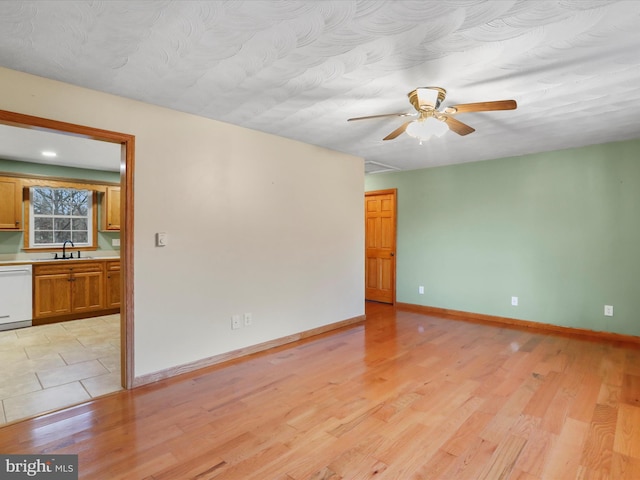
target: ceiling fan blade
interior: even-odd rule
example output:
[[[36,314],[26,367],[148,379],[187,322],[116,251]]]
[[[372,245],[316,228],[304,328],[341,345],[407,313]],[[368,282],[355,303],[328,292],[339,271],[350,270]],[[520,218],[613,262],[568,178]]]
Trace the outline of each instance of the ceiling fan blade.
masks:
[[[410,123],[411,124],[414,120],[406,122],[399,127],[384,138],[383,140],[389,140],[394,139],[404,132]]]
[[[444,113],[449,114],[455,114],[471,112],[488,111],[511,110],[518,108],[515,100],[502,100],[500,101],[495,101],[472,103],[454,105],[446,108]]]
[[[346,121],[351,121],[362,120],[378,118],[388,117],[405,116],[411,116],[416,115],[413,113],[392,113],[388,114],[384,114],[376,115],[361,117],[350,118]]]
[[[475,131],[475,129],[464,123],[463,123],[452,117],[447,116],[443,116],[444,120],[452,131],[462,136],[469,134]]]

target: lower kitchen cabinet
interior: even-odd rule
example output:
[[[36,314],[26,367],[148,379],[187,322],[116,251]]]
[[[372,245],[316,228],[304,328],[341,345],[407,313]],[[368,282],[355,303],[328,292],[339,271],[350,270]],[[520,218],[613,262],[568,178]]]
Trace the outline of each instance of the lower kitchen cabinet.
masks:
[[[71,289],[72,313],[77,313],[86,311],[99,310],[104,308],[104,273],[101,271],[97,272],[72,272],[71,277]]]
[[[119,261],[71,261],[65,260],[55,264],[35,265],[33,271],[34,276],[33,285],[34,305],[33,312],[34,324],[49,323],[53,321],[92,316],[103,311],[107,313],[119,308],[120,291],[119,273]],[[117,275],[117,280],[114,285],[114,271]],[[38,322],[40,318],[48,321]],[[118,303],[113,302],[117,297]],[[117,264],[117,273],[115,270]]]
[[[106,264],[106,295],[105,293],[106,301],[106,308],[115,308],[120,307],[121,300],[120,269],[120,261],[108,261]]]
[[[34,318],[39,318],[47,316],[69,314],[71,311],[71,295],[70,276],[69,272],[59,273],[38,273],[38,267],[36,267],[34,278]]]

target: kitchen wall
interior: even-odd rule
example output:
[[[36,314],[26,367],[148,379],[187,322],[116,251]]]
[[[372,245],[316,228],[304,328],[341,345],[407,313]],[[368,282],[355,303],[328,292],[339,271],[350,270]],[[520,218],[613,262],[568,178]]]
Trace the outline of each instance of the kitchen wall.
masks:
[[[101,170],[70,167],[55,165],[10,160],[0,158],[0,172],[17,173],[74,179],[102,181],[103,182],[120,183],[120,176],[119,172],[105,171]]]
[[[121,182],[119,172],[113,172],[90,169],[84,169],[9,160],[0,158],[0,177],[4,173],[40,175],[62,178],[89,180],[117,183]],[[29,254],[21,254],[24,243],[24,237],[23,232],[0,231],[0,260],[12,259],[17,256],[21,258],[40,257],[44,255],[35,253]],[[113,246],[113,240],[121,238],[119,232],[106,232],[98,230],[98,249],[96,254],[107,256],[119,254],[120,247]],[[98,207],[98,225],[100,225],[101,211]]]
[[[223,123],[0,68],[1,109],[136,135],[135,168],[134,280],[135,304],[135,376],[143,375],[358,316],[364,315],[363,254],[363,214],[364,166],[360,158]],[[231,331],[231,314],[253,313],[253,326]],[[154,247],[154,233],[167,232],[168,246]]]
[[[390,188],[398,188],[397,301],[541,322],[550,324],[640,336],[640,281],[640,214],[640,139],[539,154],[408,172],[368,175],[366,181],[366,191]],[[604,317],[604,304],[614,305],[614,317]],[[519,296],[519,306],[511,306],[511,296]],[[417,294],[419,284],[425,287],[424,295]]]

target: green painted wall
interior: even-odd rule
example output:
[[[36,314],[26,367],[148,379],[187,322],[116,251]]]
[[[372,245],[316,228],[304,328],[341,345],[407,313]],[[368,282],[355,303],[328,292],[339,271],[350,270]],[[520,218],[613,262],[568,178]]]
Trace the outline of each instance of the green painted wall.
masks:
[[[98,170],[67,167],[34,163],[14,161],[10,160],[0,159],[0,172],[31,174],[43,175],[62,178],[92,180],[98,181],[120,183],[120,176],[119,172],[114,172]]]
[[[528,320],[559,325],[640,336],[640,140],[635,140],[539,154],[397,173],[368,175],[365,181],[366,191],[390,188],[398,188],[397,275],[397,301]],[[614,305],[614,317],[604,317],[604,304]],[[511,306],[511,296],[519,296],[519,307]],[[418,295],[418,285],[425,285],[425,295]]]
[[[48,165],[0,159],[0,172],[44,175],[54,177],[73,179],[91,180],[118,183],[120,182],[120,176],[118,172],[113,172]],[[21,252],[22,247],[24,244],[22,232],[0,232],[0,254],[13,254]],[[119,251],[120,247],[112,247],[112,240],[121,238],[119,232],[104,232],[98,231],[98,250],[112,250]],[[99,208],[98,213],[98,221],[100,221],[101,212]]]

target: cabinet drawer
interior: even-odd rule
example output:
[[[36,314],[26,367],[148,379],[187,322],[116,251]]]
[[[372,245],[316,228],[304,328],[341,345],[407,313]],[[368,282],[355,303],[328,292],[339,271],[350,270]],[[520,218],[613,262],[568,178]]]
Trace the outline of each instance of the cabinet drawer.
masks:
[[[102,272],[104,268],[104,262],[78,262],[71,266],[73,274],[74,273],[100,272]]]
[[[50,275],[63,274],[78,273],[99,272],[103,271],[103,263],[99,262],[67,262],[60,265],[34,265],[34,276],[43,275]]]
[[[49,275],[66,274],[70,273],[70,265],[34,265],[33,272],[34,276],[43,275]]]
[[[107,261],[106,264],[106,270],[109,271],[120,271],[120,262],[118,261]]]

